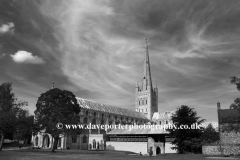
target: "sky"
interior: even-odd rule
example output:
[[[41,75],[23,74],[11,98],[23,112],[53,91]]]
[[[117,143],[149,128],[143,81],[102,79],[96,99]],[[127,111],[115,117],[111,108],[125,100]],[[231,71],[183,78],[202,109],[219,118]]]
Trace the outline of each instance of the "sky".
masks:
[[[234,0],[135,0],[89,0],[85,1],[75,0],[0,0],[0,84],[11,81],[13,85],[13,91],[18,99],[27,101],[29,111],[33,115],[38,97],[43,93],[51,89],[53,81],[57,88],[71,91],[78,97],[116,106],[134,110],[136,81],[141,82],[143,75],[143,65],[145,49],[145,39],[148,39],[152,79],[157,84],[159,92],[158,103],[159,112],[175,110],[182,105],[186,105],[196,110],[199,116],[209,121],[217,121],[217,102],[221,102],[221,108],[229,108],[230,104],[240,95],[235,85],[230,83],[230,76],[240,76],[240,0]]]

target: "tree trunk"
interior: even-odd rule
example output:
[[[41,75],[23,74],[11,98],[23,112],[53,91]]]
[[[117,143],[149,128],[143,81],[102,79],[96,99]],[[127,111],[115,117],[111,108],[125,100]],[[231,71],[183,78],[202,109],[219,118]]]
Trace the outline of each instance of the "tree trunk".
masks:
[[[57,145],[58,143],[59,137],[54,137],[54,144],[52,148],[52,152],[55,152],[55,149],[57,149]]]
[[[4,138],[4,134],[2,132],[0,135],[0,151],[2,151],[2,149]]]

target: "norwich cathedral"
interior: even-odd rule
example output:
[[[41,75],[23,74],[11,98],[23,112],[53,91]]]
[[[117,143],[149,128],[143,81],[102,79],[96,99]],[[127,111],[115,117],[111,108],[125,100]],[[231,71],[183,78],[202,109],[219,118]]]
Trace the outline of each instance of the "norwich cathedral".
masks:
[[[162,125],[171,123],[171,116],[174,112],[168,112],[158,113],[158,91],[157,84],[153,84],[151,75],[149,51],[147,40],[146,41],[143,68],[143,76],[140,83],[136,82],[135,95],[135,111],[128,109],[121,108],[92,101],[77,97],[76,97],[80,107],[81,107],[80,118],[80,124],[88,125],[89,123],[97,125],[110,125],[119,124],[123,125],[130,124],[134,125],[147,124],[160,124]],[[92,150],[118,150],[131,151],[137,153],[148,154],[149,149],[151,148],[154,155],[166,153],[175,153],[176,151],[171,149],[172,145],[171,144],[172,138],[168,136],[167,132],[163,130],[139,129],[128,130],[126,129],[115,129],[107,131],[98,129],[83,129],[80,134],[76,136],[66,135],[61,135],[58,144],[58,149]],[[34,147],[38,148],[47,149],[53,147],[53,139],[51,135],[43,132],[44,133],[38,133],[38,135],[32,136],[32,140]]]

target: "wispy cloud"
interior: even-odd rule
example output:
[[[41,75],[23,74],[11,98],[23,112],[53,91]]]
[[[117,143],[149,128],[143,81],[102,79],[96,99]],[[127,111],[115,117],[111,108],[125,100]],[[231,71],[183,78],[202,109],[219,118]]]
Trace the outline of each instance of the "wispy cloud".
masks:
[[[136,74],[134,63],[132,63],[132,58],[140,56],[136,54],[136,49],[140,51],[140,55],[143,59],[144,47],[144,40],[132,40],[125,37],[115,36],[110,32],[112,26],[108,24],[111,23],[112,16],[115,16],[114,9],[110,6],[108,1],[104,1],[100,3],[96,3],[96,1],[71,1],[71,3],[61,3],[50,10],[49,5],[50,7],[52,2],[48,2],[42,6],[42,10],[46,15],[59,21],[61,18],[61,24],[55,27],[55,32],[54,34],[60,42],[61,62],[62,66],[61,67],[63,72],[71,82],[81,88],[98,94],[98,97],[91,97],[106,103],[113,103],[110,99],[114,98],[115,99],[121,98],[132,94],[132,89],[127,86],[135,85],[134,77]],[[72,29],[68,29],[70,25]],[[129,102],[123,102],[127,104]]]
[[[12,58],[14,62],[19,63],[34,64],[42,64],[46,62],[42,59],[43,58],[37,56],[33,56],[32,53],[25,51],[20,51],[16,52],[14,55],[10,55]]]
[[[59,41],[59,50],[61,54],[61,69],[68,80],[80,88],[90,91],[94,93],[87,98],[118,105],[121,104],[126,106],[134,105],[134,86],[135,82],[141,80],[144,49],[144,38],[149,38],[150,59],[152,67],[153,77],[157,82],[161,93],[159,107],[165,109],[169,106],[174,106],[184,104],[192,105],[199,102],[195,99],[203,99],[213,94],[210,90],[214,90],[221,85],[230,85],[227,80],[222,83],[221,78],[228,79],[230,73],[234,74],[235,69],[230,72],[221,72],[223,65],[229,71],[228,61],[221,60],[226,56],[236,56],[235,51],[240,49],[237,45],[232,46],[234,41],[239,40],[231,34],[231,27],[224,26],[225,28],[224,34],[220,34],[223,29],[218,24],[225,19],[223,11],[228,11],[229,17],[234,16],[238,11],[236,5],[240,5],[237,3],[228,4],[229,6],[219,8],[217,3],[209,2],[201,2],[181,1],[174,3],[170,1],[140,1],[136,3],[135,1],[124,1],[120,2],[112,1],[103,1],[99,4],[94,1],[73,1],[69,3],[62,1],[56,4],[52,1],[46,1],[41,7],[41,11],[46,17],[54,19],[58,24],[51,24],[54,30],[54,35]],[[236,22],[232,22],[233,26],[239,26]],[[229,7],[233,9],[230,15]],[[220,32],[211,31],[215,29]],[[213,99],[217,101],[217,96]]]
[[[0,59],[5,57],[7,55],[4,53],[2,54],[0,54]]]
[[[216,102],[220,101],[226,108],[238,94],[234,86],[229,83],[229,76],[238,75],[240,66],[240,35],[240,23],[237,19],[240,13],[240,2],[235,0],[229,1],[202,1],[180,0],[176,1],[162,0],[141,0],[137,1],[131,0],[109,0],[97,1],[91,0],[85,1],[73,0],[69,1],[59,0],[43,0],[41,1],[15,1],[18,5],[14,8],[0,8],[6,17],[0,26],[6,31],[8,25],[8,32],[15,28],[14,35],[4,34],[5,38],[0,39],[1,52],[11,56],[10,61],[7,55],[1,59],[1,65],[0,70],[4,79],[8,78],[17,82],[21,81],[32,82],[33,85],[24,92],[26,95],[34,92],[31,96],[38,96],[34,91],[38,88],[42,92],[44,88],[50,88],[53,81],[61,88],[73,91],[77,96],[122,107],[134,109],[135,87],[135,81],[141,82],[143,71],[144,46],[145,38],[149,38],[149,48],[152,78],[159,85],[159,111],[173,110],[182,104],[195,107],[198,112],[211,120],[216,120]],[[43,66],[34,65],[29,69],[28,65],[18,65],[12,61],[20,63],[33,63],[41,64],[48,60]],[[18,73],[25,76],[10,77],[5,72]],[[17,56],[16,51],[24,52]],[[34,88],[34,84],[40,85]],[[206,108],[210,110],[206,114]]]

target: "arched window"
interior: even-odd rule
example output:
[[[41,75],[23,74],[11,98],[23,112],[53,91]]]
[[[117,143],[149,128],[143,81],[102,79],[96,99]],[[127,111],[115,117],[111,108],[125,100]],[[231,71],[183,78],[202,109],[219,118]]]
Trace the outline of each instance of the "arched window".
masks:
[[[142,100],[142,105],[144,105],[144,100]]]
[[[86,116],[83,120],[83,123],[86,124],[88,123],[88,118]]]
[[[96,119],[94,119],[96,118],[92,119],[92,124],[95,125],[96,125]]]
[[[85,134],[83,137],[83,143],[87,143],[87,136]]]
[[[59,138],[58,141],[58,147],[61,147],[61,138]]]
[[[102,118],[101,123],[101,125],[104,125],[104,120]]]
[[[99,142],[97,142],[97,149],[99,149]]]
[[[166,124],[168,124],[168,121],[166,121]]]
[[[96,117],[96,112],[94,112],[94,117]]]
[[[139,106],[140,104],[140,99],[139,101]]]
[[[86,115],[88,115],[88,111],[86,111]]]
[[[72,136],[72,143],[77,143],[77,136]]]
[[[35,146],[38,146],[38,137],[36,137],[35,140]]]
[[[96,149],[96,140],[94,138],[93,143],[93,149]]]
[[[146,99],[146,103],[147,105],[147,101]]]
[[[44,135],[43,140],[43,145],[44,149],[46,146],[48,148],[50,143],[50,139],[48,135],[46,135],[48,134]]]

